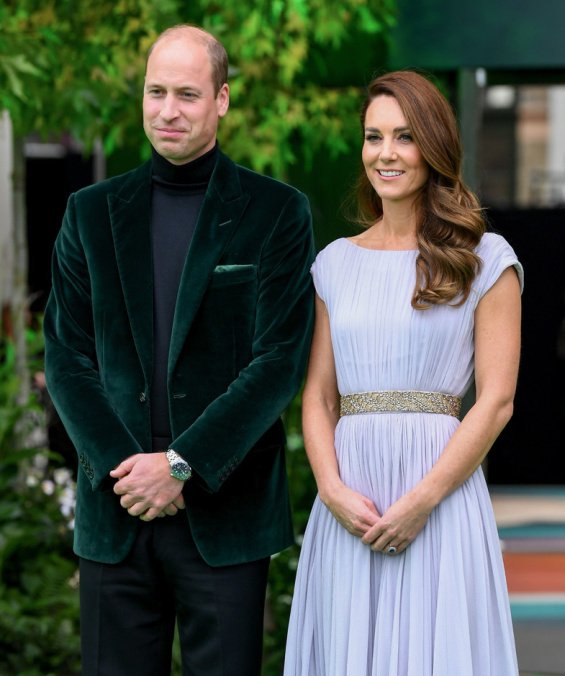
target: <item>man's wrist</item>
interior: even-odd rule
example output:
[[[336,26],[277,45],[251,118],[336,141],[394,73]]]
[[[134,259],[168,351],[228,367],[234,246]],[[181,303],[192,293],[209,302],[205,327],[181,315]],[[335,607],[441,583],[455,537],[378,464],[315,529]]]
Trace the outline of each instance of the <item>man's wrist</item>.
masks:
[[[192,475],[192,469],[188,463],[173,449],[169,448],[165,453],[167,459],[170,467],[170,474],[172,477],[181,481],[188,481]]]

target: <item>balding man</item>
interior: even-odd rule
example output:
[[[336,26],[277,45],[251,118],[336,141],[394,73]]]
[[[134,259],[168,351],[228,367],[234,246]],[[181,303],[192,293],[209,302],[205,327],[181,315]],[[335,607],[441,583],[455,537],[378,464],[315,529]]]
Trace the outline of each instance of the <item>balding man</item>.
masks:
[[[185,24],[168,29],[156,40],[148,56],[143,99],[144,130],[153,148],[152,160],[132,171],[72,194],[54,252],[53,287],[45,317],[47,386],[80,458],[74,548],[80,559],[81,626],[84,676],[164,676],[170,674],[173,631],[177,620],[184,673],[196,676],[251,676],[260,674],[264,601],[270,555],[293,542],[284,458],[284,432],[280,416],[300,386],[311,336],[313,300],[309,271],[313,256],[310,211],[306,197],[291,187],[236,165],[219,150],[216,138],[218,122],[228,111],[227,56],[223,47],[210,33]]]

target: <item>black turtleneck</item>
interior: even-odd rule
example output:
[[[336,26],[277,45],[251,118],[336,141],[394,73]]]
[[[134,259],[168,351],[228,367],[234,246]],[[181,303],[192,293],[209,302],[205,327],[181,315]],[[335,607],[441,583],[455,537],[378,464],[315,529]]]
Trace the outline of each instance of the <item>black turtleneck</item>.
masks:
[[[164,450],[170,442],[171,436],[167,386],[167,369],[169,349],[176,301],[182,272],[201,206],[217,159],[218,145],[192,162],[181,165],[173,165],[153,150],[152,159],[152,203],[151,214],[154,276],[154,302],[153,309],[154,331],[154,362],[151,397],[151,416],[153,443],[153,451]]]

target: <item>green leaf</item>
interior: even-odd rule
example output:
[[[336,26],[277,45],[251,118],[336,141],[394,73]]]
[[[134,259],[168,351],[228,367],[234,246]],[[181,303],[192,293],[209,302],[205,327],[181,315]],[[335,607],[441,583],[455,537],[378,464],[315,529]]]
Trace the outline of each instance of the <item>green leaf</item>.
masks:
[[[6,57],[6,59],[9,59],[11,63],[15,70],[20,72],[37,76],[41,76],[42,72],[35,66],[29,61],[28,61],[24,55],[20,54],[12,57]]]
[[[15,97],[23,102],[27,100],[23,92],[23,84],[12,64],[9,59],[2,59],[0,62],[0,67],[4,72],[8,80],[10,88]]]

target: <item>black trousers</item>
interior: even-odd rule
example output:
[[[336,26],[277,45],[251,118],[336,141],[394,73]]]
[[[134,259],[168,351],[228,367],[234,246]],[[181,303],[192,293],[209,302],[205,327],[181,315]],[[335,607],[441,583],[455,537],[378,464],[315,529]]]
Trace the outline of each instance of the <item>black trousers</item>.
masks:
[[[212,567],[205,563],[197,550],[188,527],[185,513],[181,511],[176,516],[160,518],[141,524],[140,532],[128,557],[120,564],[103,564],[80,559],[81,640],[82,648],[83,676],[170,676],[171,656],[175,619],[178,623],[184,676],[259,676],[261,669],[263,618],[269,559],[234,566]]]

